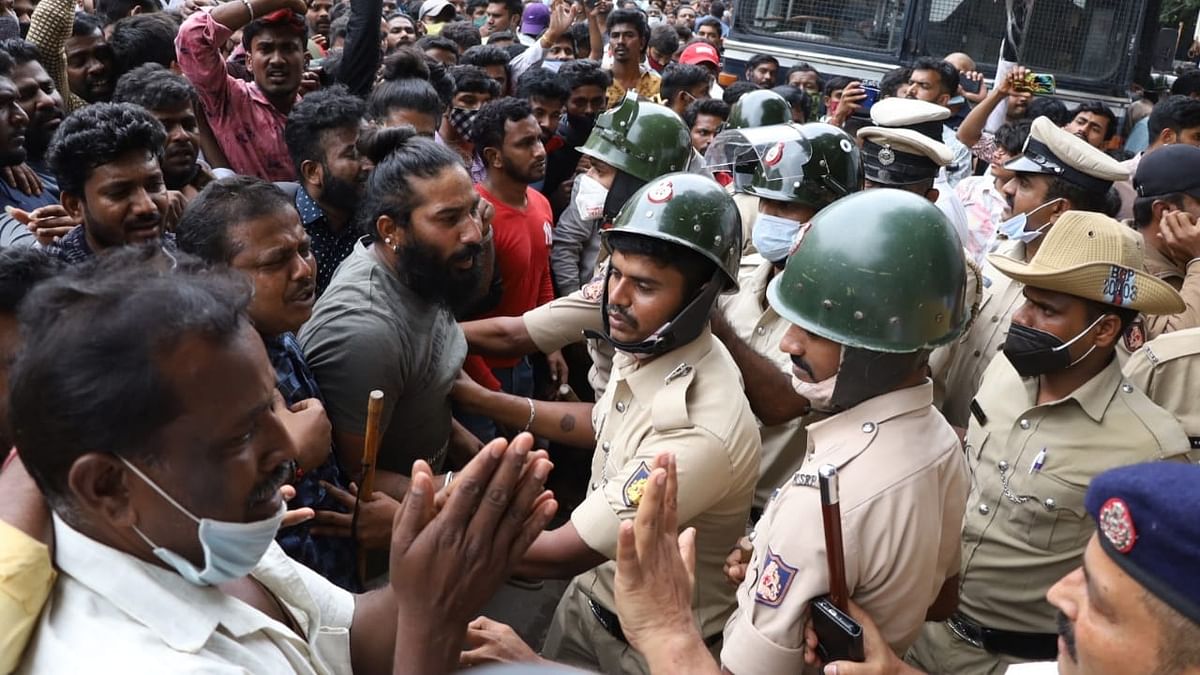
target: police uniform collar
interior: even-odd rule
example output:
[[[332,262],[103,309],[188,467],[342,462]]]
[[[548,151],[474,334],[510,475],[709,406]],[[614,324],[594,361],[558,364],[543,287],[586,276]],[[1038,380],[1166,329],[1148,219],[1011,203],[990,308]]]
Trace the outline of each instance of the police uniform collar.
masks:
[[[619,380],[626,382],[635,398],[650,402],[655,393],[671,382],[682,378],[688,368],[680,368],[684,366],[693,368],[712,350],[714,339],[707,324],[698,337],[690,342],[649,360],[639,360],[632,355],[618,350],[614,356],[614,364]]]
[[[927,380],[921,384],[889,392],[867,400],[851,408],[811,424],[807,428],[808,438],[814,450],[808,461],[815,463],[832,463],[840,467],[850,462],[867,448],[879,432],[881,425],[889,420],[909,414],[929,410],[933,402],[933,387],[931,381]]]
[[[1113,158],[1074,135],[1060,128],[1047,118],[1039,117],[1031,124],[1031,130],[1022,154],[1006,163],[1004,167],[1015,172],[1033,173],[1057,176],[1073,184],[1093,192],[1107,192],[1114,182],[1128,180],[1130,176],[1129,171]]]
[[[1101,423],[1110,405],[1124,380],[1119,362],[1114,356],[1107,366],[1090,379],[1063,398],[1042,404],[1038,404],[1038,378],[1021,378],[1008,361],[1004,361],[1012,378],[1019,379],[1025,391],[1025,405],[1027,409],[1064,405],[1073,400],[1085,414],[1097,424]]]

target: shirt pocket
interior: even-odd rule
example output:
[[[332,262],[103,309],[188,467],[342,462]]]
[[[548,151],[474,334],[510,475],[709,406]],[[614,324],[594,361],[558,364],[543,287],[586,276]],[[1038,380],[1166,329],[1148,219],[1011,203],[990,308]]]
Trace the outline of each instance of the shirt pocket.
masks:
[[[1012,482],[1011,491],[1024,501],[1019,504],[1012,504],[1013,512],[1010,521],[1022,539],[1035,548],[1049,552],[1063,552],[1085,546],[1094,529],[1084,506],[1084,499],[1086,491],[1048,473],[1037,472],[1020,477],[1019,486],[1015,476]]]
[[[971,479],[971,486],[973,494],[979,492],[977,483],[980,477],[980,459],[987,444],[991,434],[979,425],[971,425],[966,436],[964,450]]]

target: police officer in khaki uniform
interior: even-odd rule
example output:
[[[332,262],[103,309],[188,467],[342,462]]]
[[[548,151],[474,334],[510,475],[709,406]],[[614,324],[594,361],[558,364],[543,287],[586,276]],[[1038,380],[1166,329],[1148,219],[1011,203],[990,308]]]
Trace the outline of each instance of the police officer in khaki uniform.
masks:
[[[1196,223],[1200,215],[1200,148],[1184,144],[1166,146],[1145,156],[1139,164],[1133,181],[1137,196],[1134,202],[1134,224],[1144,239],[1146,255],[1146,271],[1170,284],[1179,291],[1186,304],[1185,312],[1169,315],[1147,315],[1139,318],[1127,331],[1121,344],[1127,352],[1135,351],[1147,341],[1171,331],[1200,326],[1200,265],[1194,264],[1200,260],[1200,226]]]
[[[1004,187],[1011,218],[999,227],[997,253],[1020,260],[1028,260],[1037,250],[1041,239],[1063,213],[1070,210],[1104,213],[1108,206],[1108,195],[1114,181],[1128,179],[1128,172],[1115,160],[1045,118],[1036,118],[1032,124],[1023,154],[1004,165],[1017,173]],[[969,422],[971,401],[979,387],[984,370],[1003,346],[1012,314],[1024,302],[1021,284],[998,272],[985,262],[982,272],[982,297],[980,307],[970,328],[961,339],[949,347],[937,350],[930,359],[935,384],[944,395],[942,411],[954,427],[965,428]]]
[[[1123,368],[1123,372],[1130,383],[1145,393],[1152,400],[1177,418],[1188,437],[1191,448],[1195,450],[1200,449],[1200,399],[1196,391],[1196,383],[1200,381],[1200,328],[1191,328],[1164,334],[1148,342],[1130,356]]]
[[[736,574],[745,576],[737,592],[738,609],[726,627],[722,666],[738,675],[797,673],[804,669],[803,625],[811,598],[828,592],[829,584],[816,470],[821,464],[832,463],[839,469],[847,584],[853,599],[874,615],[892,649],[903,650],[915,639],[928,609],[959,565],[958,535],[968,488],[967,470],[956,434],[932,405],[932,386],[925,375],[928,351],[959,336],[969,318],[964,300],[966,271],[958,240],[943,215],[924,198],[896,190],[878,189],[847,196],[819,212],[767,292],[771,307],[792,325],[780,346],[792,357],[792,386],[828,418],[808,426],[808,453],[801,468],[779,488],[752,534],[753,551]]]
[[[530,548],[517,573],[527,577],[574,577],[560,602],[543,651],[548,658],[606,672],[646,672],[643,660],[626,642],[613,609],[613,563],[620,520],[633,516],[657,453],[674,451],[679,473],[679,521],[697,530],[695,615],[703,635],[714,649],[734,604],[733,591],[723,580],[722,564],[729,547],[743,534],[759,469],[760,443],[756,424],[742,391],[739,371],[726,350],[708,329],[708,317],[720,292],[737,290],[736,271],[741,245],[738,215],[730,197],[719,185],[704,176],[675,173],[651,182],[635,195],[603,237],[611,254],[602,303],[602,332],[593,335],[616,348],[611,382],[597,404],[531,401],[464,383],[456,392],[456,400],[469,409],[551,440],[582,447],[596,442],[588,494],[565,526],[543,533]]]
[[[773,490],[798,469],[807,449],[802,420],[809,403],[791,389],[790,382],[791,359],[778,347],[790,324],[769,307],[766,296],[767,284],[783,268],[795,238],[821,208],[859,189],[861,170],[858,148],[846,133],[831,125],[814,123],[802,125],[788,124],[756,129],[774,140],[764,146],[746,193],[757,201],[758,219],[752,234],[756,252],[742,257],[739,292],[720,299],[712,321],[712,332],[726,345],[741,371],[749,403],[759,421],[763,448],[760,479],[755,492],[752,520],[757,520]]]
[[[925,196],[943,212],[962,241],[968,233],[966,211],[953,188],[939,178],[943,168],[954,162],[954,154],[942,141],[943,121],[949,118],[951,112],[945,107],[922,100],[892,97],[878,102],[870,110],[872,124],[858,130],[857,137],[862,142],[863,162],[866,170],[865,187],[892,187]]]
[[[1175,418],[1123,378],[1114,354],[1124,326],[1140,312],[1158,314],[1179,312],[1184,304],[1173,287],[1143,272],[1142,239],[1119,222],[1096,213],[1068,212],[1059,217],[1029,262],[992,253],[988,260],[995,269],[1024,285],[1024,302],[1014,314],[1002,352],[993,359],[972,402],[966,452],[973,478],[962,533],[962,564],[958,610],[947,622],[927,624],[907,659],[928,671],[939,673],[999,673],[1015,662],[1054,659],[1057,641],[1055,611],[1044,596],[1053,583],[1079,565],[1083,549],[1094,530],[1082,502],[1090,479],[1109,468],[1158,459],[1190,461],[1188,439]]]
[[[687,165],[691,151],[687,128],[679,117],[663,106],[639,100],[631,94],[621,105],[600,115],[590,135],[579,151],[595,162],[602,162],[616,171],[604,173],[609,179],[599,216],[588,224],[592,229],[587,238],[597,237],[603,223],[612,219],[623,207],[628,197],[651,180]],[[583,332],[601,330],[601,304],[605,275],[602,250],[600,263],[588,282],[579,289],[517,317],[498,317],[462,323],[471,353],[502,357],[518,357],[537,351],[548,354],[583,340]],[[588,340],[587,345],[592,364],[587,378],[597,399],[602,395],[609,378],[613,354],[612,347],[602,341]],[[562,242],[557,240],[554,255],[559,255]],[[576,215],[568,211],[560,223]]]

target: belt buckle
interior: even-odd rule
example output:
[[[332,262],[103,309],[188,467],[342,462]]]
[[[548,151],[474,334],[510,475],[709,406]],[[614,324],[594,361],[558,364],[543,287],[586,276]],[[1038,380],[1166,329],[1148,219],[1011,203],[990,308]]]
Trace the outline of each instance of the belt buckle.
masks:
[[[946,624],[950,629],[958,638],[979,649],[984,649],[984,645],[980,639],[975,637],[967,630],[967,626],[963,619],[956,614],[947,619]]]

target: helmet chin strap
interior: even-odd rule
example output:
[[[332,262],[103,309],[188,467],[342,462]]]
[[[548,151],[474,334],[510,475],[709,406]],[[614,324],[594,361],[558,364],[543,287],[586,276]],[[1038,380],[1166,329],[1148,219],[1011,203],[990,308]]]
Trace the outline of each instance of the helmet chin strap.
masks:
[[[584,330],[586,338],[601,340],[609,344],[616,350],[636,355],[659,355],[690,342],[700,335],[707,323],[711,309],[724,286],[723,272],[719,269],[714,270],[713,276],[687,305],[671,320],[650,336],[639,342],[622,342],[612,337],[608,317],[608,286],[612,271],[611,265],[605,279],[602,304],[603,331]]]

